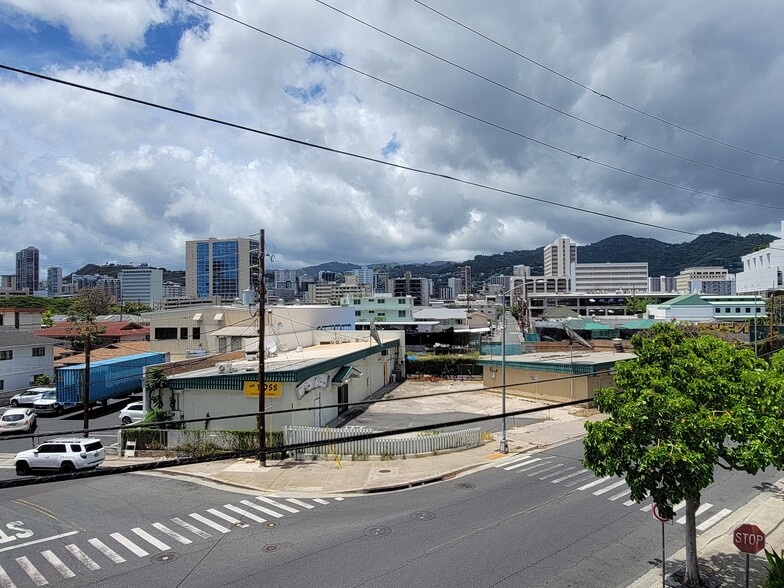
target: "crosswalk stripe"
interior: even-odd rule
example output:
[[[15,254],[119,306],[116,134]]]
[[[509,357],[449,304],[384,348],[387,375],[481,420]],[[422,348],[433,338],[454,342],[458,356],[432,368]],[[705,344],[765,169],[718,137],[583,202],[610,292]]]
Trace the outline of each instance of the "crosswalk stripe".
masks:
[[[504,468],[505,471],[511,471],[524,466],[537,462],[542,461],[542,458],[526,458],[517,463]]]
[[[703,531],[709,528],[728,515],[732,512],[730,509],[723,509],[696,527],[698,531]]]
[[[95,571],[102,568],[101,567],[77,546],[74,544],[69,544],[65,546],[68,551],[81,563],[90,571]]]
[[[163,525],[163,524],[156,522],[151,525],[158,530],[182,544],[190,544],[193,542],[191,540]]]
[[[172,518],[171,521],[180,526],[200,537],[205,538],[210,538],[212,535],[202,530],[179,518]]]
[[[608,500],[613,501],[617,500],[631,493],[631,489],[627,487],[624,491],[618,493],[612,496],[608,497]]]
[[[133,553],[139,557],[144,557],[150,555],[146,551],[119,533],[111,533],[110,536]]]
[[[2,567],[0,567],[0,585],[3,588],[15,588],[17,587]]]
[[[713,506],[711,503],[705,503],[699,506],[695,513],[695,517],[698,516]],[[684,516],[675,521],[679,524],[685,524],[686,516]]]
[[[622,504],[625,506],[631,506],[637,504],[637,501],[631,499],[626,501]]]
[[[246,528],[250,525],[243,523],[239,520],[216,509],[212,508],[207,510],[207,512],[224,520],[234,525],[236,525],[242,528]]]
[[[75,573],[65,564],[50,550],[47,550],[40,553],[60,574],[64,578],[68,578],[75,577]]]
[[[267,521],[265,519],[238,507],[234,506],[230,504],[226,504],[224,507],[242,516],[259,523],[263,523]]]
[[[578,484],[580,484],[594,477],[592,472],[587,471],[587,476],[584,475],[577,477],[572,481],[562,484],[566,487],[570,488]]]
[[[197,513],[191,513],[189,516],[194,519],[205,524],[210,527],[222,533],[229,533],[231,530],[202,516]]]
[[[314,498],[313,501],[319,504],[326,505],[330,504],[329,503],[329,502],[323,499],[319,498]]]
[[[342,501],[345,499],[342,497],[335,497],[334,500],[337,501]]]
[[[521,461],[527,461],[531,459],[531,455],[526,455],[522,456],[519,456],[515,458],[505,460],[499,463],[494,464],[494,468],[505,468]]]
[[[582,474],[589,473],[589,470],[583,469],[581,469],[581,470],[553,480],[551,480],[551,483],[559,483],[565,480],[578,476]]]
[[[532,477],[538,475],[542,473],[556,469],[563,466],[563,465],[564,464],[560,463],[545,468],[543,469],[539,469],[539,471],[535,471],[528,474],[529,477]],[[539,468],[535,468],[533,469],[537,469]]]
[[[546,466],[553,462],[552,460],[543,461],[532,465],[528,465],[519,469],[516,473],[521,473],[538,469]]]
[[[102,553],[114,563],[123,563],[127,560],[121,556],[98,539],[96,538],[92,538],[87,541]]]
[[[620,480],[606,487],[593,492],[593,495],[598,496],[606,493],[620,486],[625,485],[625,480]]]
[[[26,556],[17,557],[16,560],[25,572],[37,586],[47,585],[49,583],[46,579],[29,560]]]
[[[677,512],[682,509],[685,505],[685,501],[682,501],[673,507],[673,512]],[[653,502],[650,503],[640,508],[641,511],[643,511],[647,512],[652,510]]]
[[[271,505],[275,507],[291,513],[297,513],[300,511],[297,509],[295,509],[284,504],[277,502],[274,500],[261,496],[257,496],[256,499]]]
[[[608,476],[606,477],[596,479],[593,481],[578,488],[578,490],[585,490],[592,487],[602,483],[611,478]]]
[[[316,508],[313,505],[309,504],[297,499],[291,498],[287,498],[286,501],[293,504],[300,506],[306,509],[312,509]]]
[[[557,475],[573,470],[576,467],[567,467],[567,468],[555,471],[538,478],[540,480],[545,480]]]
[[[145,531],[140,528],[134,528],[130,530],[141,538],[157,548],[162,551],[167,551],[171,549],[168,545],[162,542]]]
[[[275,518],[281,518],[285,515],[269,509],[258,505],[250,501],[246,500],[241,500],[240,503],[250,507],[266,514]]]

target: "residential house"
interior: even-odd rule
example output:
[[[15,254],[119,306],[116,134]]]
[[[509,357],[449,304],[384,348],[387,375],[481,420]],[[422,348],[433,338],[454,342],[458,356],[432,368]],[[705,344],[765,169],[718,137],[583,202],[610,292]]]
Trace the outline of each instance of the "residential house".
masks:
[[[47,375],[54,378],[53,348],[58,341],[48,338],[35,336],[29,333],[10,327],[0,327],[0,398],[4,399],[30,386],[37,375]]]

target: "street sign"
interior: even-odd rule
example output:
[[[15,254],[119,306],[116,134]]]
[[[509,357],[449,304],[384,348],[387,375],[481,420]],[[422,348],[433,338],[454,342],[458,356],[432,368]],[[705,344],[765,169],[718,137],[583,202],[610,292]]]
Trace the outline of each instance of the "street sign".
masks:
[[[669,519],[664,517],[659,514],[657,507],[657,506],[654,502],[652,509],[652,513],[654,518],[658,521],[664,523],[668,523],[672,524],[672,519]]]
[[[762,550],[765,546],[765,535],[762,531],[756,524],[748,523],[742,523],[733,529],[733,543],[740,551],[749,554],[755,554]]]

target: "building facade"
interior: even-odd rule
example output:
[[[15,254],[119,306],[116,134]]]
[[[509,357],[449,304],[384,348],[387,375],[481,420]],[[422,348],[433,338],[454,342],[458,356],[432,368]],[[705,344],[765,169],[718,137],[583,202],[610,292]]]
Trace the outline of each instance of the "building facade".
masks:
[[[151,308],[156,308],[164,296],[163,281],[163,270],[160,269],[139,267],[141,268],[128,269],[123,270],[120,274],[122,297],[122,302],[137,302],[145,304]]]
[[[37,248],[30,246],[16,253],[16,288],[22,290],[27,290],[30,294],[39,289],[39,251]]]
[[[676,277],[676,289],[680,292],[692,292],[693,290],[689,283],[692,281],[707,281],[728,280],[730,277],[727,269],[720,267],[691,267],[683,270]]]
[[[240,297],[243,290],[256,288],[258,283],[259,267],[259,240],[243,238],[218,239],[211,237],[206,240],[186,241],[186,296],[197,298],[209,298],[218,297],[224,301],[230,301]]]
[[[47,375],[54,378],[54,360],[53,349],[56,341],[43,337],[37,337],[29,333],[10,327],[0,327],[0,397],[6,398],[31,386],[36,375]]]
[[[784,285],[784,221],[781,221],[781,238],[774,240],[768,247],[741,257],[743,271],[736,274],[736,290],[738,294],[770,292],[782,289]]]
[[[418,278],[412,277],[411,272],[406,272],[404,277],[391,280],[392,284],[391,292],[394,296],[398,297],[413,296],[415,306],[428,306],[429,302],[429,280],[426,278]]]
[[[47,294],[50,296],[55,296],[62,293],[62,267],[56,266],[47,268]]]
[[[648,262],[614,263],[574,263],[574,281],[573,292],[596,292],[623,293],[644,292],[648,291]]]
[[[577,245],[571,241],[568,237],[561,237],[549,245],[544,248],[544,276],[571,276],[573,272],[573,266],[577,261]]]
[[[390,294],[375,294],[369,297],[345,297],[341,299],[341,306],[353,308],[356,321],[362,322],[367,321],[383,322],[392,321],[396,322],[403,321],[412,321],[414,304],[412,296],[396,297]]]

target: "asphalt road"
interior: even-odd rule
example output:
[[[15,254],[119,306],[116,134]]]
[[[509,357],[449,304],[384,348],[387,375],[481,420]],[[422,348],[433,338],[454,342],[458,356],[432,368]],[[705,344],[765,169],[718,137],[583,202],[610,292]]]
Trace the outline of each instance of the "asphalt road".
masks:
[[[627,505],[602,488],[591,475],[574,485],[564,474],[553,477],[554,467],[579,469],[581,446],[579,441],[531,456],[514,456],[478,472],[451,480],[399,492],[345,497],[267,497],[206,486],[164,475],[128,474],[51,486],[46,491],[23,499],[0,490],[0,583],[3,587],[51,584],[115,587],[147,585],[213,588],[217,586],[291,586],[354,587],[445,586],[496,587],[626,586],[654,566],[661,553],[661,525],[637,505]],[[754,477],[717,471],[717,482],[702,497],[717,509],[734,510],[782,475],[774,471]],[[665,525],[668,555],[682,547],[683,526]],[[510,468],[524,458],[556,464]]]

